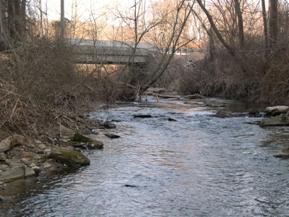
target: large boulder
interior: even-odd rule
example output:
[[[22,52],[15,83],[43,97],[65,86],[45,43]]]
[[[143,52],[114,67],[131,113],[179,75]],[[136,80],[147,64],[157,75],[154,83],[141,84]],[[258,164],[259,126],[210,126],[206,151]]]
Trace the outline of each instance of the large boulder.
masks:
[[[90,164],[90,161],[85,155],[78,151],[72,150],[62,149],[58,148],[60,149],[54,149],[49,156],[49,157],[57,162],[67,165],[70,168],[75,169],[73,168],[78,168],[82,166],[85,166]]]
[[[285,114],[289,111],[289,107],[287,106],[274,106],[272,107],[267,107],[265,110],[266,115],[271,116],[276,116],[281,114]]]
[[[6,152],[12,149],[16,146],[19,145],[23,145],[28,144],[28,140],[23,136],[19,135],[12,135],[14,136],[10,136],[0,142],[0,153],[2,152]]]
[[[267,118],[261,121],[259,124],[261,127],[265,127],[278,126],[289,126],[289,117],[286,115],[284,114],[282,114],[278,116],[272,116],[274,117]]]
[[[17,166],[13,166],[13,167],[8,169],[5,171],[0,173],[0,181],[6,182],[10,182],[15,180],[32,176],[36,175],[33,169],[24,165],[19,165]]]

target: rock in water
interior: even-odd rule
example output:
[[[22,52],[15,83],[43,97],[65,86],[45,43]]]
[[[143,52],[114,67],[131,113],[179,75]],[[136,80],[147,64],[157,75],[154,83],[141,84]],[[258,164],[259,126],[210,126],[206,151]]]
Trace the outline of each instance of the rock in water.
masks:
[[[64,164],[73,169],[74,168],[78,168],[82,166],[85,166],[90,164],[90,161],[85,155],[78,151],[62,149],[54,149],[49,156],[49,158],[53,159],[58,162]]]
[[[169,117],[168,120],[169,121],[174,122],[178,121],[177,120]]]
[[[118,135],[109,133],[105,133],[104,135],[109,138],[114,139],[120,138],[120,136]]]
[[[90,143],[91,141],[91,139],[78,133],[75,133],[71,140],[72,142],[81,143]]]
[[[289,159],[289,153],[281,153],[274,155],[274,157],[282,159]]]
[[[287,115],[283,114],[282,115],[276,116],[269,118],[267,118],[261,121],[259,125],[262,127],[279,126],[289,126],[289,119]]]
[[[135,118],[152,118],[152,115],[148,114],[137,114],[132,116]]]
[[[85,136],[78,133],[77,132],[71,140],[73,146],[77,148],[86,149],[103,149],[104,144],[100,141],[96,140],[96,139]]]
[[[282,159],[289,159],[289,149],[287,148],[288,149],[283,149],[282,152],[275,155],[274,156],[274,157]]]
[[[106,129],[115,129],[116,127],[117,126],[113,123],[109,121],[105,121],[103,124],[103,127]]]
[[[272,107],[267,107],[265,110],[266,115],[271,116],[276,116],[281,114],[285,114],[289,111],[289,107],[287,106],[274,106]]]
[[[101,141],[94,139],[93,138],[91,142],[87,144],[88,149],[103,149],[104,145]]]

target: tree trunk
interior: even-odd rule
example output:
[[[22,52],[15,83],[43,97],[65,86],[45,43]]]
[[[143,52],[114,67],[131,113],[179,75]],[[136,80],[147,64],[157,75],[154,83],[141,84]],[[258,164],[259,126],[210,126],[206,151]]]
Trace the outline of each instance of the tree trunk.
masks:
[[[21,40],[24,40],[26,32],[26,6],[27,0],[22,0],[21,3],[20,7],[19,20],[20,18],[19,23],[19,34],[21,38]]]
[[[265,0],[260,1],[262,2],[262,7],[263,23],[264,34],[265,42],[265,52],[267,55],[269,45],[268,34],[268,29],[267,16],[266,7]]]
[[[16,0],[9,0],[8,3],[8,23],[9,37],[13,39],[14,39],[16,34],[15,19],[16,15],[15,17],[15,6]]]
[[[4,8],[4,4],[2,3],[5,3],[1,0],[0,1],[0,50],[4,49],[5,40],[4,39],[5,35],[4,24],[4,12],[5,14]]]
[[[240,1],[238,0],[234,0],[234,3],[236,15],[238,19],[238,30],[239,42],[240,48],[243,48],[245,44],[244,33],[243,21],[243,17],[240,5]]]
[[[278,38],[278,0],[269,0],[269,37],[270,35],[269,41],[269,45],[272,49],[277,42]]]
[[[65,0],[61,0],[61,11],[60,26],[60,38],[63,42],[64,41],[65,35],[65,11],[64,6],[65,8],[64,1]]]

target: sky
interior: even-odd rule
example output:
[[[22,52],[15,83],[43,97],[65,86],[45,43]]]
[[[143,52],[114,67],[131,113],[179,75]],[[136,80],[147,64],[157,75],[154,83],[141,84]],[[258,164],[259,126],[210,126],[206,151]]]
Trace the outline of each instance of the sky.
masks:
[[[128,8],[132,7],[134,3],[133,4],[134,0],[64,0],[65,2],[65,17],[69,19],[71,18],[71,14],[73,4],[77,2],[77,14],[79,19],[82,20],[88,20],[92,13],[96,16],[94,17],[99,17],[103,15],[106,11],[111,11],[106,9],[109,9],[110,7],[112,12],[112,8]],[[59,20],[60,14],[60,0],[42,0],[42,6],[44,11],[47,5],[48,18],[54,20]],[[267,6],[268,4],[268,0],[266,0]],[[255,1],[257,0],[253,0],[251,1]]]
[[[116,6],[121,8],[126,7],[130,7],[134,4],[133,3],[134,0],[65,0],[65,17],[69,19],[71,16],[72,7],[74,3],[77,3],[77,13],[80,19],[84,20],[88,19],[91,13],[93,13],[97,15],[100,15],[104,13],[105,9],[110,8],[112,8]],[[45,10],[47,4],[47,10],[49,19],[58,20],[60,16],[60,0],[42,0],[42,4],[43,10]]]

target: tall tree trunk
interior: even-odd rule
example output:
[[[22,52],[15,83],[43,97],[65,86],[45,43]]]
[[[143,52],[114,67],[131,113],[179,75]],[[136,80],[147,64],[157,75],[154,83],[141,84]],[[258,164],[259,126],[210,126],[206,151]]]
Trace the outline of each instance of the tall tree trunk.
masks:
[[[16,35],[16,30],[15,23],[16,23],[15,21],[16,17],[15,6],[16,0],[9,0],[8,3],[8,22],[9,38],[10,38],[14,39]]]
[[[27,0],[22,0],[21,2],[20,9],[20,13],[19,17],[20,19],[19,21],[20,27],[18,31],[19,31],[19,34],[21,38],[21,40],[24,40],[26,32],[26,8]]]
[[[269,41],[269,45],[272,49],[277,42],[278,38],[278,0],[269,0],[269,37],[270,35]]]
[[[268,28],[267,16],[266,7],[265,0],[260,1],[262,2],[262,7],[263,23],[264,34],[265,42],[265,52],[267,56],[267,54],[269,45],[269,41]]]
[[[65,7],[64,0],[61,0],[61,10],[60,25],[60,38],[63,42],[64,41],[65,35]]]
[[[4,49],[5,40],[4,39],[5,35],[4,24],[4,17],[5,19],[4,15],[5,11],[4,10],[4,2],[1,0],[0,1],[0,50]]]
[[[243,48],[245,44],[244,33],[243,20],[243,16],[240,5],[240,1],[238,0],[234,0],[235,11],[238,19],[238,30],[239,42],[240,48]]]

